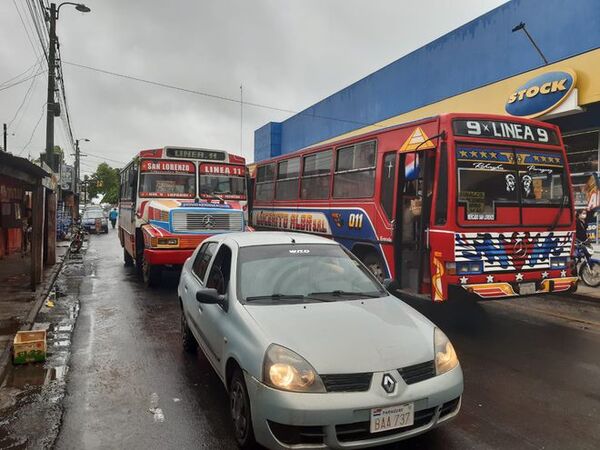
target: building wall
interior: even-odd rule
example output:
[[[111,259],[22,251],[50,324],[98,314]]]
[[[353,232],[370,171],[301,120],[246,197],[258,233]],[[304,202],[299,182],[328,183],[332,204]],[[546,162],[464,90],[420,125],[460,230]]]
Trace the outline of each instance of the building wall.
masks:
[[[600,1],[593,0],[513,0],[468,23],[323,100],[278,125],[271,123],[255,132],[255,161],[297,150],[358,129],[363,129],[366,125],[392,119],[437,103],[438,108],[429,108],[434,114],[453,110],[439,108],[444,106],[442,101],[541,67],[543,62],[522,32],[512,33],[512,28],[523,20],[551,64],[600,48]]]

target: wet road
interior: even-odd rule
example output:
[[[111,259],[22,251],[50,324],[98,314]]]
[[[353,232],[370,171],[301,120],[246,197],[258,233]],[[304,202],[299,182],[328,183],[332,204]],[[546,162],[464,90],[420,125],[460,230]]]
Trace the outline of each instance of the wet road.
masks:
[[[152,290],[146,289],[137,279],[134,269],[123,267],[121,247],[112,229],[108,235],[92,236],[87,256],[89,272],[80,286],[80,313],[74,335],[63,422],[56,446],[60,449],[85,448],[190,448],[235,448],[229,425],[225,390],[202,355],[188,356],[181,349],[175,275],[163,278],[163,287]],[[414,300],[409,302],[439,325],[449,336],[457,349],[465,376],[465,392],[461,414],[452,422],[423,436],[402,443],[402,449],[492,449],[593,449],[600,443],[600,305],[555,297],[533,298],[517,301],[435,305]]]

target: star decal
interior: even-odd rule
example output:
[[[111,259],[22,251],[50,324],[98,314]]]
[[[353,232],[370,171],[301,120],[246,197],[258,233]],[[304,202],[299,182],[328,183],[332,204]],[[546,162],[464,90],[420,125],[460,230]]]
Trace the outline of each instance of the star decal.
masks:
[[[561,277],[566,277],[567,275],[566,271],[565,270],[561,270]]]
[[[488,275],[487,278],[487,282],[489,283],[493,283],[494,279],[492,275]]]
[[[460,283],[462,284],[466,284],[468,281],[468,277],[464,276],[460,278]]]
[[[461,157],[466,157],[468,156],[468,152],[466,151],[461,151],[459,152]]]
[[[534,161],[539,161],[539,156],[535,155],[533,157]]]
[[[516,281],[522,281],[523,279],[523,274],[521,273],[517,273],[515,277],[516,277]]]
[[[482,158],[487,158],[487,152],[483,151],[482,151],[480,152],[479,153]]]
[[[495,152],[490,152],[490,157],[494,159],[498,158],[497,157],[497,153]]]
[[[472,157],[476,157],[474,158],[478,157],[478,152],[476,151],[471,151],[470,153]]]
[[[541,156],[541,160],[544,162],[548,161],[547,160],[547,157],[545,156]]]
[[[544,278],[548,278],[549,274],[547,271],[543,271],[545,272],[542,272],[542,277]]]

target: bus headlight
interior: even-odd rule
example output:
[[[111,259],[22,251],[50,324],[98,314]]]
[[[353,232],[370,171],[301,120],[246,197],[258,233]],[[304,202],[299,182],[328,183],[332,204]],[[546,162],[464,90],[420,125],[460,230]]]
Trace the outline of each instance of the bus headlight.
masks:
[[[453,346],[447,337],[439,328],[435,328],[434,333],[434,357],[435,361],[436,375],[440,375],[449,371],[456,367],[459,362]]]

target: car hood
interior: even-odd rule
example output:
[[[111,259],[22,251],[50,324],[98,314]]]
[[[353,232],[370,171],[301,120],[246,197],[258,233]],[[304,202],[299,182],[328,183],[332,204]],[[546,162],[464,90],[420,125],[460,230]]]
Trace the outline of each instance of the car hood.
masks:
[[[321,374],[373,372],[396,369],[433,359],[433,334],[434,326],[430,321],[400,300],[392,296],[382,298],[293,305],[256,305],[246,304],[245,308],[255,321],[264,334],[267,341],[287,347],[303,357]]]

